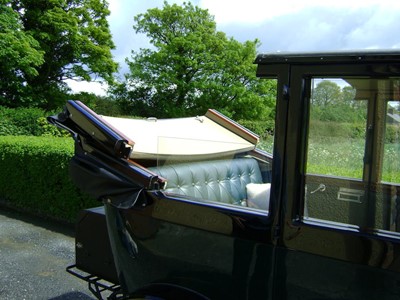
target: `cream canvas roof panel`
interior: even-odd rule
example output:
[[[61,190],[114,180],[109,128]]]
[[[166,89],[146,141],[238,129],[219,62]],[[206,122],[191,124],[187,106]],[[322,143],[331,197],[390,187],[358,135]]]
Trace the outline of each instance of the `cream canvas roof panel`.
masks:
[[[133,150],[131,154],[131,158],[159,158],[163,156],[174,157],[178,158],[184,156],[202,156],[220,154],[232,154],[252,150],[258,141],[258,137],[238,124],[215,111],[214,115],[209,113],[204,116],[186,118],[166,119],[157,119],[153,118],[145,119],[130,119],[101,116],[104,120],[113,127],[121,132],[130,140],[134,142]]]

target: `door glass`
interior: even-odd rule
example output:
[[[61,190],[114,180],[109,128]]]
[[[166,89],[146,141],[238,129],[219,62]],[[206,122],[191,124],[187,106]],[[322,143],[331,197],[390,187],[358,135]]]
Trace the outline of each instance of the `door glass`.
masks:
[[[363,216],[356,216],[357,212],[353,213],[353,208],[363,204],[364,192],[362,182],[364,166],[364,153],[366,138],[366,131],[368,99],[359,94],[353,82],[342,78],[313,78],[311,82],[310,109],[307,163],[305,217],[350,224],[357,224]]]
[[[378,187],[376,194],[375,228],[400,232],[400,217],[399,213],[400,207],[400,115],[399,86],[398,84],[392,97],[385,101],[385,115],[384,128],[385,136],[383,146],[383,155],[381,184]]]
[[[361,179],[363,172],[363,158],[365,143],[365,132],[367,113],[367,103],[366,99],[356,99],[356,89],[349,84],[346,80],[338,79],[319,78],[312,80],[312,90],[310,112],[308,155],[307,173],[354,178]]]
[[[387,105],[387,113],[385,125],[385,133],[384,148],[383,165],[382,180],[385,182],[389,182],[393,183],[400,184],[400,100],[394,101],[388,101],[386,105]]]
[[[384,230],[399,231],[400,219],[396,208],[400,206],[400,130],[399,79],[387,78],[346,78],[312,78],[311,83],[306,181],[304,214],[305,218],[355,225],[364,230]]]

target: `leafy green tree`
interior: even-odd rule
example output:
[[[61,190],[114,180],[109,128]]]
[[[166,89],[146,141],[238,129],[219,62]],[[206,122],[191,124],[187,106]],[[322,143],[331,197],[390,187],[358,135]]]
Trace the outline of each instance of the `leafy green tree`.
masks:
[[[48,109],[55,107],[64,102],[63,98],[67,90],[64,80],[69,79],[90,81],[92,78],[99,77],[110,83],[113,81],[113,74],[117,69],[117,64],[112,60],[111,50],[114,46],[106,17],[110,14],[106,0],[11,0],[3,1],[2,7],[7,10],[11,7],[18,16],[18,23],[20,27],[20,33],[25,35],[42,55],[41,60],[24,57],[35,70],[30,72],[23,72],[22,87],[13,98],[6,97],[1,104],[12,106],[36,105]],[[2,76],[0,80],[8,80]],[[2,46],[0,52],[5,51]],[[20,73],[17,69],[16,74]]]
[[[356,93],[356,89],[351,86],[346,86],[342,88],[334,82],[327,80],[325,80],[318,83],[312,94],[312,101],[313,105],[311,107],[313,118],[322,121],[328,121],[350,123],[360,123],[365,122],[366,112],[366,101],[359,100],[355,100]]]
[[[347,86],[343,87],[341,92],[342,94],[342,101],[348,103],[353,103],[356,95],[356,89],[351,86]]]
[[[13,107],[18,101],[18,96],[24,89],[24,84],[28,77],[33,77],[38,75],[37,67],[41,65],[44,61],[43,56],[44,53],[40,49],[39,43],[30,35],[23,31],[23,27],[17,14],[8,3],[8,1],[1,0],[0,5],[0,104]]]
[[[69,95],[69,99],[74,100],[78,100],[82,102],[97,113],[101,115],[114,116],[120,116],[121,114],[118,103],[108,97],[100,96],[91,93],[83,92],[78,93]]]
[[[137,15],[134,19],[134,28],[136,32],[146,34],[153,46],[153,49],[142,49],[138,52],[132,52],[131,60],[126,59],[130,69],[130,73],[125,75],[125,81],[113,89],[118,100],[128,112],[138,115],[152,115],[158,117],[176,117],[189,115],[202,114],[209,108],[216,109],[235,119],[259,119],[268,117],[274,105],[275,85],[269,81],[256,78],[254,60],[256,56],[256,49],[259,44],[258,40],[241,43],[216,30],[216,24],[213,17],[207,11],[186,2],[181,6],[164,2],[164,8],[149,9],[146,13]]]
[[[341,95],[341,90],[339,86],[334,82],[328,80],[324,80],[320,82],[319,82],[313,92],[313,95],[312,100],[315,105],[323,106],[327,106],[327,105],[336,103],[340,101]]]

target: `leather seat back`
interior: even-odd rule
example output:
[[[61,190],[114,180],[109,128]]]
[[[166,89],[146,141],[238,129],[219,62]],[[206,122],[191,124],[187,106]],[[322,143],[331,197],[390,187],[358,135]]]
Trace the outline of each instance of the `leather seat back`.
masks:
[[[229,160],[218,160],[168,165],[160,167],[153,167],[149,169],[167,180],[167,184],[164,190],[169,193],[177,194],[197,198],[214,201],[240,205],[241,201],[246,199],[246,185],[249,183],[262,183],[262,178],[258,162],[252,158],[241,158]]]

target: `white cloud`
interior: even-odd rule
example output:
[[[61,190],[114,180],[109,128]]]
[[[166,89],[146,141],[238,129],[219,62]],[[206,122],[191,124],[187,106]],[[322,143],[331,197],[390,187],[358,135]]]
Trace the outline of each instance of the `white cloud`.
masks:
[[[200,0],[199,6],[203,8],[208,9],[210,14],[214,15],[217,23],[221,25],[227,23],[248,23],[246,24],[258,23],[279,16],[296,12],[300,10],[302,6],[302,1],[291,0],[285,1],[271,1],[249,0],[243,1],[221,0],[217,1],[213,0]]]
[[[354,0],[350,1],[346,0],[305,0],[301,1],[297,0],[284,0],[276,1],[254,0],[238,1],[240,0],[200,0],[199,6],[203,8],[208,9],[211,14],[215,16],[216,22],[220,25],[232,23],[258,24],[264,21],[271,20],[277,17],[289,15],[295,15],[307,9],[314,8],[329,8],[333,9],[340,8],[348,10],[352,10],[377,5],[391,9],[400,8],[400,1],[396,0]]]
[[[393,48],[394,45],[399,43],[399,39],[396,33],[400,28],[400,24],[399,19],[400,9],[395,9],[392,7],[375,6],[373,10],[370,11],[369,17],[362,22],[358,27],[353,28],[346,36],[346,41],[351,41],[355,44],[359,45],[364,48],[374,49],[375,48]]]
[[[308,6],[295,13],[285,14],[257,23],[217,23],[218,29],[240,41],[251,40],[258,37],[262,44],[258,52],[283,51],[334,51],[347,49],[394,48],[400,43],[400,38],[397,33],[400,28],[400,1],[392,5],[386,5],[388,1],[382,1],[383,5],[378,5],[373,1],[365,1],[367,5],[356,8],[355,2],[345,9],[342,1],[338,0],[336,4],[329,7],[323,7],[322,5]]]
[[[64,81],[67,83],[67,84],[71,89],[73,93],[77,93],[84,92],[91,93],[95,94],[99,96],[104,96],[108,93],[107,92],[108,85],[104,83],[95,82],[77,81],[68,79]]]
[[[258,52],[283,51],[331,51],[347,49],[367,49],[400,48],[400,37],[398,33],[400,26],[400,0],[392,0],[288,0],[268,1],[264,0],[195,0],[191,3],[204,9],[208,9],[210,14],[214,15],[218,30],[222,31],[239,41],[259,39],[262,45]],[[164,0],[109,0],[109,7],[111,14],[108,18],[116,49],[112,51],[114,58],[121,66],[120,75],[129,72],[125,59],[131,57],[131,50],[137,51],[141,48],[147,48],[151,46],[145,35],[135,33],[132,27],[134,16],[155,7],[162,8]],[[72,83],[74,91],[87,91],[97,93],[104,93],[105,86],[94,84]],[[168,2],[181,4],[186,0],[166,1]]]

